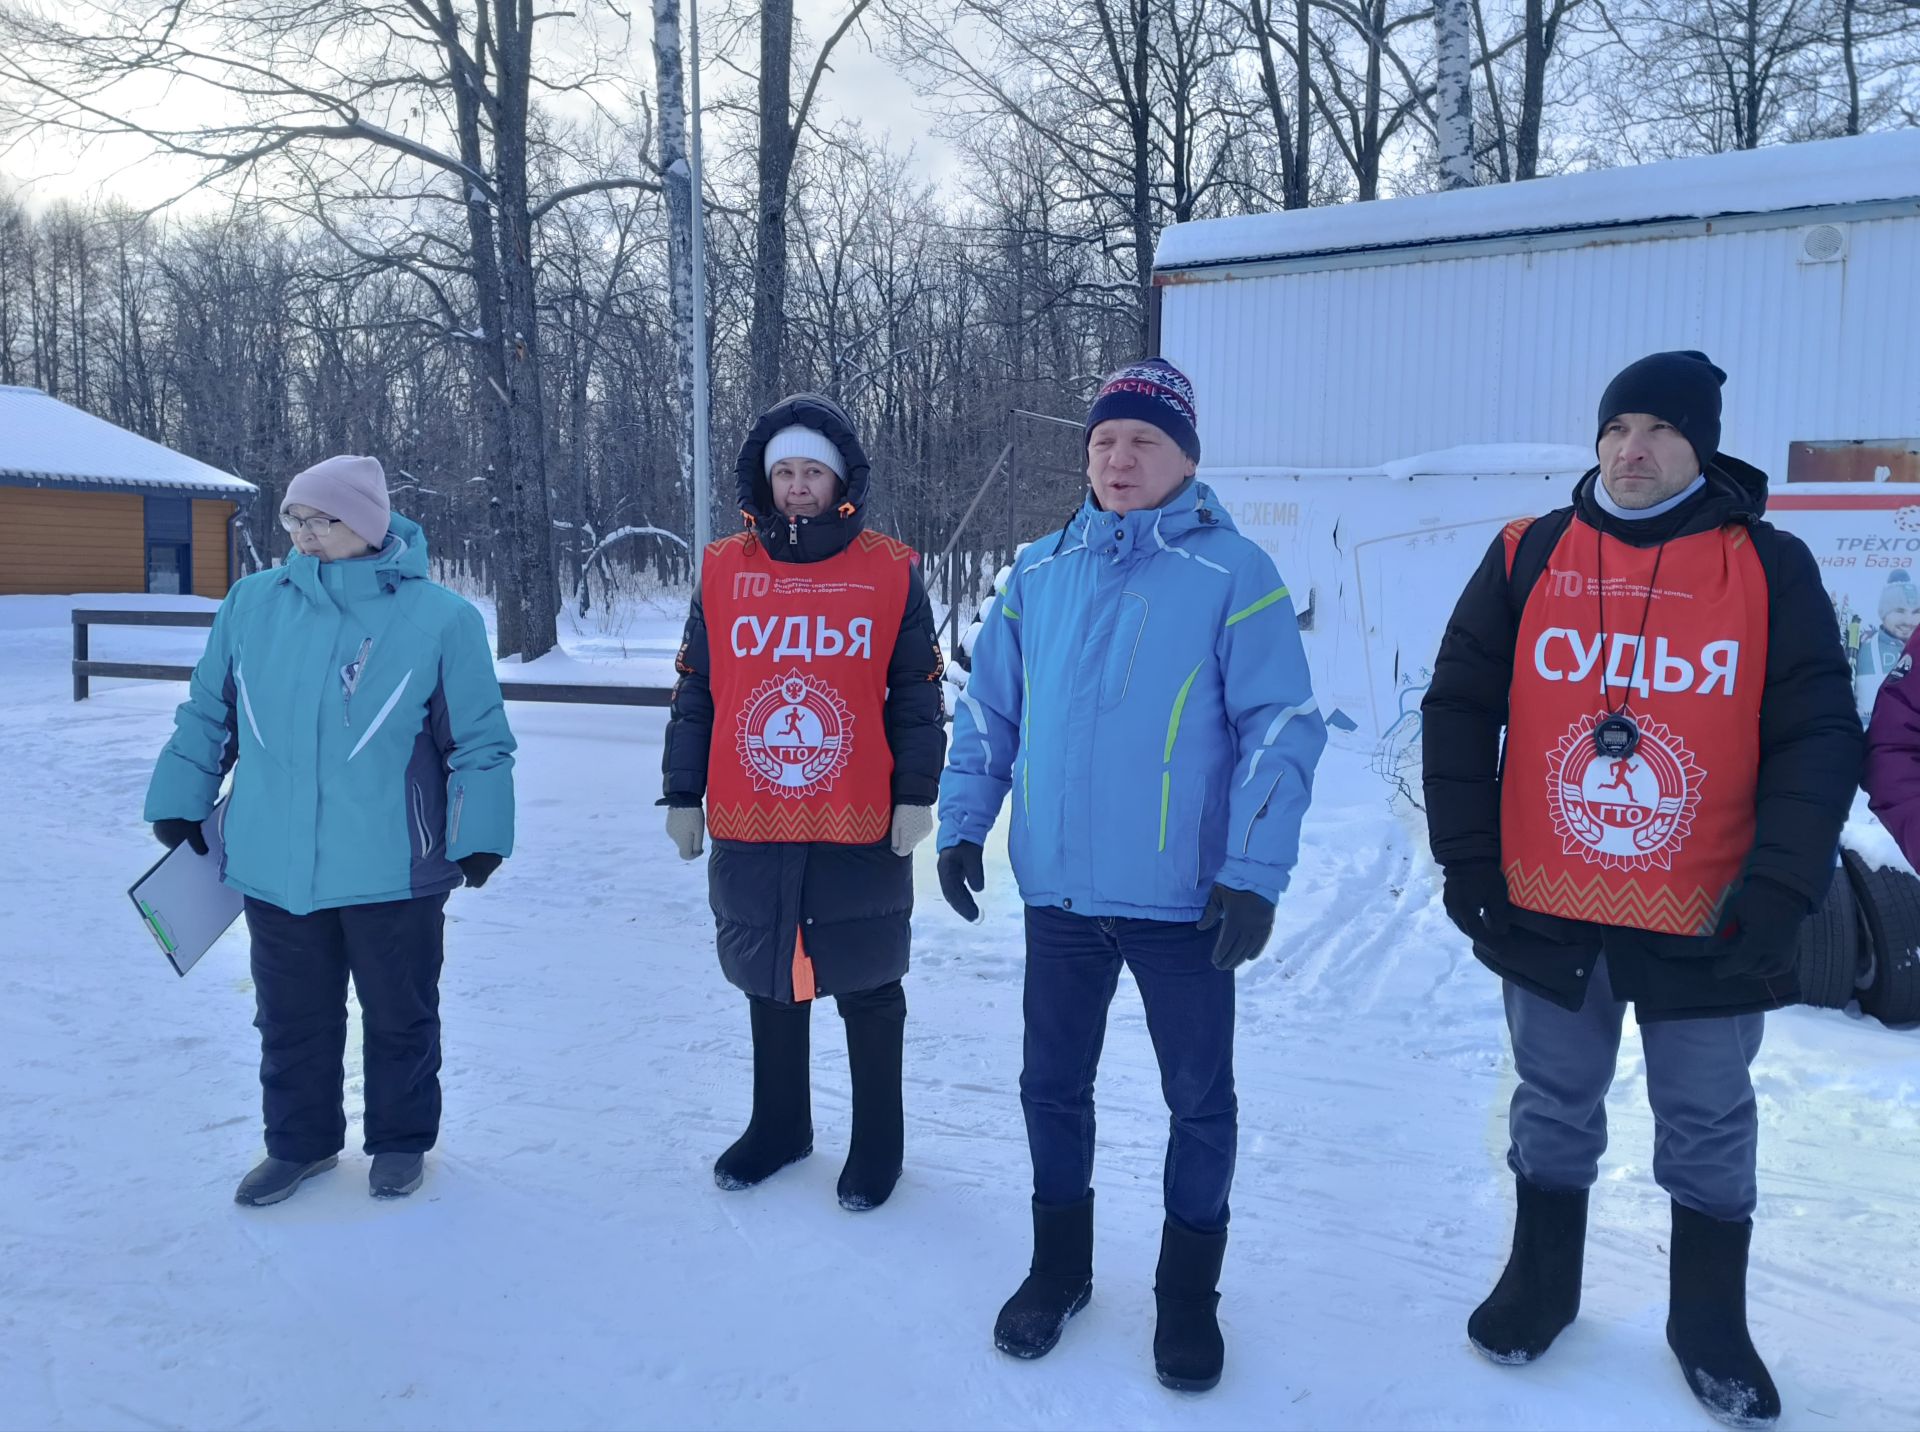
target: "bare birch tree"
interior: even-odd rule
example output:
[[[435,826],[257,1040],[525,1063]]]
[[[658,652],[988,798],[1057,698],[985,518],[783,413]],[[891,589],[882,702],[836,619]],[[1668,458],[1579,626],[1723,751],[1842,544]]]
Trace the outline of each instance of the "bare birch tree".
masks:
[[[1475,161],[1473,118],[1474,99],[1472,86],[1473,54],[1471,0],[1435,0],[1436,93],[1435,98],[1439,176],[1443,188],[1456,189],[1473,186]]]

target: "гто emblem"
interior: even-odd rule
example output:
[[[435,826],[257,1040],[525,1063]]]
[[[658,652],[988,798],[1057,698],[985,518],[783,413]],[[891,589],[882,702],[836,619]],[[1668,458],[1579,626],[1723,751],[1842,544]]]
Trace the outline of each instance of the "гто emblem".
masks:
[[[1606,868],[1629,870],[1668,867],[1690,830],[1705,773],[1689,750],[1665,724],[1643,720],[1622,709],[1638,728],[1640,739],[1624,757],[1601,754],[1594,739],[1595,723],[1608,717],[1604,712],[1575,721],[1549,755],[1549,803],[1565,852]]]
[[[759,685],[749,696],[740,714],[737,740],[742,761],[754,780],[755,789],[797,799],[830,788],[848,762],[852,743],[852,715],[838,693],[819,678],[793,671]]]

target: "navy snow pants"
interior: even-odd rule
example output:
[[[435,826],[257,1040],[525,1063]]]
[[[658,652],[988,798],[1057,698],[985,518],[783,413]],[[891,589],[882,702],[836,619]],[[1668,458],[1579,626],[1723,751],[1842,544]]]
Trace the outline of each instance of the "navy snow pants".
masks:
[[[436,1142],[441,1113],[441,1052],[438,981],[442,965],[445,893],[413,899],[324,910],[301,916],[250,897],[245,902],[262,1053],[260,1069],[267,1153],[276,1158],[307,1163],[338,1153],[345,1146],[344,1053],[348,1024],[346,1000],[349,974],[362,1009],[365,1152],[425,1152]]]
[[[1055,907],[1026,908],[1027,955],[1024,992],[1024,1062],[1020,1083],[1038,1203],[1058,1205],[1079,1201],[1090,1191],[1095,1151],[1094,1083],[1111,1002],[1123,961],[1135,976],[1171,1117],[1164,1173],[1165,1210],[1173,1220],[1201,1233],[1225,1229],[1237,1147],[1237,1104],[1233,1081],[1234,976],[1210,963],[1219,932],[1184,923],[1077,915]]]

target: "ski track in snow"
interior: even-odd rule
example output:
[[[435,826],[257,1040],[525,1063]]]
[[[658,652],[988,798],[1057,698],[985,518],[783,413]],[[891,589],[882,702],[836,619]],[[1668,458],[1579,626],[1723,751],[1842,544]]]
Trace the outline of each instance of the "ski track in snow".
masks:
[[[446,1121],[421,1195],[375,1204],[357,1146],[286,1205],[240,1210],[230,1189],[259,1152],[252,999],[242,932],[175,980],[121,893],[155,855],[138,806],[182,687],[103,681],[85,706],[68,701],[64,604],[0,601],[1,703],[15,772],[0,890],[13,925],[0,984],[0,1428],[894,1427],[1707,1428],[1664,1344],[1667,1203],[1649,1175],[1652,1133],[1637,1038],[1624,1043],[1579,1319],[1538,1366],[1497,1369],[1466,1347],[1464,1317],[1497,1276],[1511,1223],[1504,1112],[1512,1084],[1497,987],[1445,921],[1416,818],[1393,815],[1361,752],[1330,751],[1271,948],[1241,975],[1238,1037],[1242,1143],[1222,1307],[1229,1367],[1217,1392],[1190,1398],[1157,1387],[1149,1357],[1165,1114],[1135,990],[1123,977],[1102,1067],[1096,1296],[1049,1358],[1023,1365],[994,1352],[989,1328],[1028,1259],[1027,1166],[1016,1088],[1020,1043],[1020,915],[1002,843],[991,846],[985,923],[969,928],[947,913],[923,847],[907,1057],[908,1169],[892,1202],[867,1216],[842,1213],[832,1193],[849,1126],[842,1031],[830,1006],[814,1017],[815,1155],[755,1192],[719,1193],[708,1168],[746,1119],[750,1064],[743,1004],[715,968],[703,867],[675,859],[655,807],[663,712],[517,705],[520,850],[487,888],[452,898],[444,994]],[[1774,1016],[1756,1070],[1764,1129],[1751,1322],[1785,1395],[1785,1427],[1920,1427],[1920,1277],[1914,1257],[1920,1139],[1920,1039],[1829,1011]],[[202,634],[160,632],[125,650],[187,660]],[[360,1101],[356,1029],[349,1043],[349,1114]]]

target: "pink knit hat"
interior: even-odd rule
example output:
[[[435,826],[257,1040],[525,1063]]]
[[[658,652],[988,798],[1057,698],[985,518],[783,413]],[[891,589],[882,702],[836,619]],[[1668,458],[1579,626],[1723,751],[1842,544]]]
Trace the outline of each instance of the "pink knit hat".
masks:
[[[343,521],[349,530],[376,549],[384,545],[390,524],[391,510],[382,464],[374,457],[343,455],[326,459],[293,477],[282,504],[282,512],[292,505],[302,505]]]

